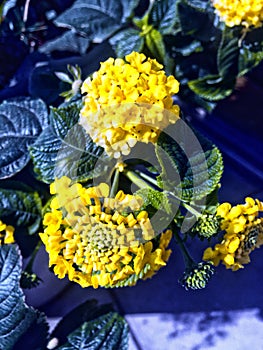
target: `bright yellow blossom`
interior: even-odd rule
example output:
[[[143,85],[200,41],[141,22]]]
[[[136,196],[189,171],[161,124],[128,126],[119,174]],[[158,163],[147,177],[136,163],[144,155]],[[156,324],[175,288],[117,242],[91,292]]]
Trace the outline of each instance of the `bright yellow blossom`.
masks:
[[[133,52],[125,57],[125,60],[118,58],[116,59],[110,58],[106,61],[101,63],[101,68],[90,77],[85,80],[82,86],[82,93],[85,94],[84,99],[84,106],[81,112],[80,119],[80,123],[90,135],[95,143],[103,147],[107,153],[118,159],[122,154],[127,155],[132,147],[139,141],[146,143],[151,142],[156,142],[161,131],[170,124],[176,122],[179,117],[179,109],[178,105],[173,105],[172,95],[176,94],[179,90],[179,84],[174,76],[166,76],[162,65],[158,63],[155,59],[147,58],[143,53]]]
[[[14,227],[10,225],[7,225],[0,220],[0,245],[3,244],[11,244],[15,242],[14,237]]]
[[[249,254],[256,248],[263,244],[263,218],[259,218],[259,213],[263,211],[263,203],[256,199],[248,197],[245,200],[245,204],[240,204],[233,207],[228,203],[224,203],[219,206],[217,210],[217,215],[222,218],[221,224],[221,229],[225,231],[223,239],[220,243],[215,245],[214,249],[210,247],[206,249],[203,256],[203,260],[210,261],[216,266],[222,261],[225,266],[235,271],[244,266],[242,265],[250,262]]]
[[[68,275],[69,280],[77,282],[83,287],[93,286],[95,289],[99,286],[110,287],[129,285],[134,285],[138,279],[144,279],[150,277],[166,263],[172,251],[166,249],[171,239],[171,231],[167,231],[156,238],[147,212],[141,209],[143,202],[141,198],[137,196],[126,194],[122,191],[118,192],[114,198],[109,198],[109,187],[105,183],[95,187],[85,188],[79,183],[72,184],[69,178],[63,177],[50,185],[51,191],[55,196],[50,203],[50,211],[45,214],[43,223],[46,227],[40,236],[49,254],[49,266],[54,268],[54,273],[61,279]]]
[[[227,26],[231,27],[240,25],[247,28],[251,26],[258,27],[262,26],[263,18],[263,0],[212,0],[213,5],[216,9],[216,13],[218,14],[222,21],[224,21]]]

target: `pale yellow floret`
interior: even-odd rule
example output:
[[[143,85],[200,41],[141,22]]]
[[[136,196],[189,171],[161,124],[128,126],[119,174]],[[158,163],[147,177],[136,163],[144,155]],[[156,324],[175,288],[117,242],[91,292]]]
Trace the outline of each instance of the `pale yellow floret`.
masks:
[[[160,64],[155,60],[148,58],[143,54],[137,52],[133,52],[126,56],[125,60],[109,58],[107,61],[101,63],[101,68],[90,77],[85,80],[82,86],[82,93],[85,94],[84,99],[84,106],[81,111],[80,118],[80,123],[92,138],[94,142],[103,147],[108,153],[118,159],[122,154],[127,156],[138,141],[146,143],[150,142],[155,143],[157,140],[161,131],[170,124],[176,122],[179,117],[179,107],[173,104],[172,94],[173,95],[179,92],[179,82],[172,76],[167,77]]]
[[[218,15],[221,19],[227,26],[232,27],[240,25],[247,28],[252,27],[258,27],[262,26],[263,20],[263,0],[212,0],[213,5],[215,8]]]

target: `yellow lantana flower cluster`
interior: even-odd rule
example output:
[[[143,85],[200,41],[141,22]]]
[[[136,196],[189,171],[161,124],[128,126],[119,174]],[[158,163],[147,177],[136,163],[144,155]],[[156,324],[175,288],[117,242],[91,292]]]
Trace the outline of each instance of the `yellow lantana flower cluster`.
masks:
[[[0,245],[3,244],[11,244],[15,242],[14,237],[14,227],[10,225],[7,225],[0,220]]]
[[[91,137],[93,141],[104,148],[108,154],[118,158],[123,154],[126,155],[130,153],[130,149],[139,141],[147,143],[150,142],[156,142],[161,131],[170,124],[176,122],[179,117],[179,109],[178,105],[173,105],[172,95],[176,94],[179,90],[179,82],[171,75],[167,77],[162,66],[155,59],[147,58],[143,53],[134,52],[125,56],[125,60],[118,58],[116,59],[110,58],[106,61],[101,63],[101,68],[90,77],[85,80],[82,86],[82,93],[86,94],[84,98],[84,106],[81,111],[80,116],[80,123]]]
[[[45,227],[44,231],[40,236],[49,254],[49,266],[54,268],[54,272],[60,279],[68,275],[69,280],[79,283],[83,287],[93,286],[95,289],[99,286],[108,287],[114,287],[130,285],[134,285],[138,279],[145,279],[150,277],[166,263],[172,251],[166,249],[171,239],[172,233],[168,230],[156,238],[147,212],[141,209],[143,199],[133,195],[125,194],[120,190],[114,198],[109,198],[109,186],[103,183],[96,187],[84,188],[80,183],[72,183],[68,177],[63,177],[54,182],[50,187],[51,194],[55,195],[50,204],[50,211],[45,214],[43,223]]]
[[[263,244],[263,218],[259,218],[259,213],[263,211],[263,203],[256,199],[248,197],[245,200],[245,204],[240,204],[233,207],[228,203],[224,203],[219,206],[217,210],[217,215],[222,218],[221,225],[221,229],[226,232],[221,243],[215,245],[214,249],[210,247],[204,251],[203,260],[210,261],[216,266],[222,261],[225,266],[235,271],[244,266],[242,265],[250,262],[249,254],[257,247]]]
[[[241,25],[247,28],[251,26],[258,27],[262,26],[263,20],[263,4],[262,0],[212,0],[213,5],[215,8],[218,15],[225,24],[230,27]]]

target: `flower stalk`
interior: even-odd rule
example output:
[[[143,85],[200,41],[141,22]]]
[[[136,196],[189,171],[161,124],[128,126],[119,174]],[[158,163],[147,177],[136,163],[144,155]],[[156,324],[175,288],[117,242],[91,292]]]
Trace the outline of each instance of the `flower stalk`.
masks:
[[[119,182],[119,178],[120,172],[118,168],[116,168],[114,174],[114,176],[110,191],[110,195],[109,196],[110,198],[114,198],[118,190]]]
[[[152,189],[154,189],[154,187],[150,184],[141,178],[138,174],[133,171],[129,170],[125,170],[123,173],[128,179],[138,187],[141,189],[147,188]]]

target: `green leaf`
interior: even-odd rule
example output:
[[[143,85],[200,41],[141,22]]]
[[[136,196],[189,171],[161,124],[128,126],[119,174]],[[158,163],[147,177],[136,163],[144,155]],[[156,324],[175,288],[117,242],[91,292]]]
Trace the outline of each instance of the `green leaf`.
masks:
[[[150,219],[151,223],[154,228],[156,236],[166,230],[167,228],[174,219],[177,213],[179,208],[180,200],[178,200],[167,191],[164,190],[163,192],[149,188],[143,188],[136,191],[136,195],[139,195],[143,200],[143,208],[145,208],[149,214]]]
[[[170,128],[169,135],[165,132],[161,133],[157,143],[156,152],[162,171],[159,179],[159,183],[164,189],[173,193],[179,198],[188,202],[201,200],[207,196],[217,188],[223,171],[223,163],[222,156],[218,148],[205,138],[199,134],[192,132],[190,128],[184,122],[177,121],[177,123]],[[173,169],[176,169],[180,176],[177,177],[172,175]]]
[[[180,25],[183,34],[188,35],[192,35],[194,38],[205,41],[210,41],[216,34],[216,30],[213,24],[214,16],[213,11],[209,11],[210,1],[205,0],[203,1],[197,1],[179,0],[177,3],[177,8]]]
[[[5,100],[0,106],[0,147],[1,151],[0,166],[0,179],[11,177],[25,167],[30,159],[28,148],[34,142],[48,122],[48,118],[47,109],[43,101],[39,99],[23,98]]]
[[[129,28],[129,29],[124,30],[113,36],[109,41],[116,53],[118,57],[123,57],[132,52],[132,51],[141,52],[142,49],[144,44],[144,38],[140,35],[140,31],[138,30]]]
[[[239,76],[241,76],[245,74],[260,63],[263,59],[263,28],[261,27],[250,31],[247,33],[243,41],[240,49],[239,64]]]
[[[55,22],[57,25],[75,29],[76,31],[85,33],[91,40],[95,38],[101,40],[103,40],[109,37],[124,24],[131,15],[133,11],[138,4],[140,0],[107,0],[109,1],[93,0],[88,1],[84,0],[78,0],[73,3],[73,5],[63,13],[56,18]]]
[[[149,22],[149,14],[147,11],[144,16],[142,18],[134,17],[132,20],[132,21],[136,27],[140,28],[142,31],[146,28],[149,27],[148,20]],[[152,27],[151,25],[150,27]]]
[[[188,56],[194,53],[203,51],[203,47],[200,42],[201,41],[194,40],[188,43],[187,44],[187,40],[185,40],[185,45],[180,47],[181,46],[174,46],[173,48],[175,53],[176,52],[181,54],[184,56]]]
[[[228,30],[225,30],[223,33],[220,45],[219,46],[217,56],[217,63],[219,75],[225,80],[235,80],[238,70],[238,62],[239,54],[238,37],[232,37],[232,35],[228,33]]]
[[[98,301],[94,300],[89,300],[79,305],[62,318],[62,320],[58,323],[50,336],[51,339],[54,338],[58,339],[58,345],[63,344],[67,341],[67,336],[79,327],[84,323],[95,319],[114,310],[110,304],[98,305]]]
[[[63,345],[58,348],[60,350],[77,350],[81,349],[86,350],[90,349],[95,350],[128,350],[128,326],[125,320],[120,316],[116,313],[111,312],[105,315],[99,317],[93,321],[86,322],[79,328],[69,335],[67,343]]]
[[[55,177],[60,177],[64,175],[69,176],[72,180],[81,181],[86,181],[97,177],[103,174],[108,168],[110,160],[105,154],[103,149],[95,144],[90,137],[78,123],[80,108],[78,104],[72,104],[68,106],[59,108],[52,108],[50,117],[52,125],[45,129],[35,143],[30,148],[30,152],[34,165],[34,169],[37,175],[38,179],[44,182],[49,183],[53,182]],[[99,165],[95,166],[98,160],[100,160]]]
[[[72,80],[67,73],[61,72],[57,72],[53,73],[55,74],[57,78],[64,82],[68,84],[72,84],[73,82]]]
[[[31,324],[27,331],[22,334],[12,349],[13,350],[29,349],[40,350],[46,350],[48,334],[48,328],[49,328],[48,324],[46,320],[46,316],[44,313],[40,312],[37,310],[35,310],[36,314],[36,318],[35,319]]]
[[[42,205],[41,200],[37,192],[28,192],[16,190],[6,189],[0,188],[0,217],[9,217],[16,226],[22,226],[27,228],[29,234],[33,234],[37,232],[42,218],[41,209],[42,211]]]
[[[60,36],[52,40],[50,40],[46,42],[39,48],[39,52],[42,52],[47,54],[52,52],[55,51],[66,51],[75,53],[80,54],[84,54],[87,50],[90,44],[90,39],[82,36],[72,30],[69,30]]]
[[[34,339],[31,349],[45,349],[48,326],[43,315],[25,304],[24,297],[19,285],[21,270],[21,259],[16,245],[4,245],[0,247],[0,349],[10,350],[12,349],[16,349],[15,344],[19,339],[35,322],[43,325],[42,332],[39,337]]]
[[[184,3],[193,8],[201,12],[206,12],[210,4],[210,0],[184,0]]]
[[[254,52],[250,49],[246,47],[243,47],[240,52],[239,59],[239,69],[238,67],[239,72],[239,76],[245,75],[247,73],[253,68],[257,66],[258,64],[262,62],[263,58],[263,48],[262,46],[262,51],[258,51]]]
[[[147,47],[153,56],[154,57],[155,57],[157,61],[162,62],[164,62],[166,51],[165,52],[165,47],[161,33],[157,30],[156,29],[152,29],[145,35],[145,39]]]
[[[163,192],[149,188],[144,188],[137,191],[136,190],[136,195],[140,196],[143,200],[143,206],[147,206],[150,205],[154,207],[156,209],[162,209],[168,212],[172,211],[171,210],[171,205],[169,202],[167,195]]]
[[[176,1],[172,0],[159,0],[155,1],[149,15],[149,24],[153,24],[162,35],[166,35],[174,33],[173,32],[174,27],[177,21],[177,12]]]
[[[218,75],[208,75],[201,78],[194,80],[189,81],[188,84],[189,88],[195,93],[201,97],[210,101],[218,101],[222,99],[223,99],[231,94],[233,90],[235,82],[235,80],[231,81],[224,81],[222,77]]]

